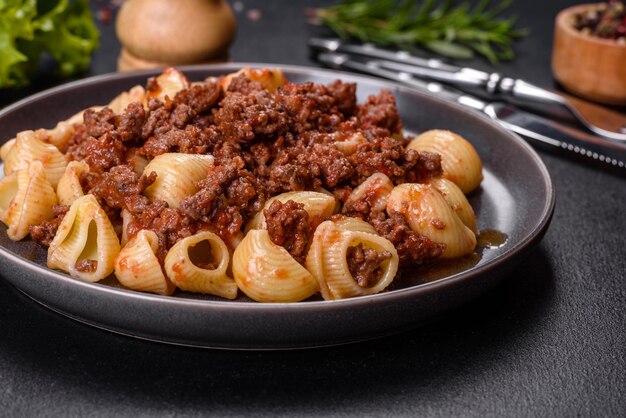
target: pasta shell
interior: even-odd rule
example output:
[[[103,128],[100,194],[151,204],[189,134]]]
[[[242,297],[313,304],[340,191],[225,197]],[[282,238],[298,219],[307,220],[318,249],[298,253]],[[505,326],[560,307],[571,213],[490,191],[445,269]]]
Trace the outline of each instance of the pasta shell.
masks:
[[[356,152],[357,148],[359,144],[367,142],[367,140],[364,135],[360,132],[356,132],[348,138],[344,140],[338,141],[333,142],[334,147],[336,148],[345,155],[350,155]]]
[[[85,109],[69,117],[67,120],[58,122],[55,128],[47,130],[39,130],[45,139],[44,142],[49,142],[62,152],[65,152],[68,143],[75,131],[73,125],[79,123],[83,123],[83,116]],[[96,111],[102,110],[103,106],[94,106],[89,109]]]
[[[32,161],[41,161],[46,175],[53,187],[57,186],[59,180],[65,171],[66,165],[65,157],[54,145],[45,142],[37,135],[32,131],[24,131],[17,134],[15,143],[7,153],[4,163],[4,174],[7,175],[15,171],[26,168]]]
[[[69,140],[75,131],[73,125],[76,123],[82,123],[84,110],[75,114],[66,120],[58,122],[54,128],[50,129],[39,129],[33,132],[35,137],[45,143],[52,144],[63,153],[67,146]],[[15,138],[4,144],[4,145],[0,150],[0,158],[5,159],[7,152],[15,142]],[[103,107],[94,106],[93,109],[100,109]]]
[[[229,74],[223,77],[220,82],[223,90],[227,90],[233,78],[244,75],[252,81],[260,83],[266,90],[273,93],[277,88],[286,84],[287,80],[283,72],[280,68],[273,68],[253,69],[246,67],[234,73]]]
[[[52,206],[57,204],[57,198],[52,187],[46,178],[42,163],[36,160],[30,164],[28,168],[22,169],[4,178],[0,183],[0,195],[1,219],[7,226],[7,236],[14,241],[21,240],[29,234],[29,227],[40,223],[53,217]]]
[[[122,219],[121,247],[125,247],[129,240],[128,233],[128,227],[134,218],[131,212],[125,209],[122,209],[120,215]]]
[[[68,142],[70,138],[71,138],[75,131],[73,126],[74,125],[65,121],[60,121],[53,129],[46,131],[47,141],[54,145],[58,149],[62,152],[66,151]],[[81,120],[82,118],[82,112],[81,114]]]
[[[148,175],[152,172],[156,172],[157,176],[155,182],[145,189],[145,195],[152,200],[165,200],[171,208],[178,208],[181,202],[184,198],[197,192],[198,189],[196,183],[206,177],[214,164],[214,160],[213,156],[209,155],[174,153],[165,153],[154,158],[144,169],[143,174]]]
[[[317,292],[318,286],[316,279],[288,253],[286,249],[273,243],[266,230],[251,230],[235,250],[233,257],[233,274],[238,287],[248,296],[252,299],[261,302],[295,302],[303,300]]]
[[[158,248],[158,236],[154,231],[148,230],[141,230],[119,253],[115,258],[114,263],[114,268],[115,274],[119,282],[124,286],[133,290],[148,292],[164,295],[170,295],[175,291],[175,286],[164,274],[158,259],[155,254]]]
[[[169,279],[181,289],[192,292],[213,294],[229,299],[235,299],[237,295],[237,285],[233,279],[227,276],[227,270],[230,260],[229,250],[224,242],[215,233],[204,231],[178,241],[169,251],[165,259],[165,270]],[[211,268],[203,267],[200,264],[207,261],[215,265]]]
[[[263,211],[271,205],[273,201],[277,200],[283,203],[289,200],[303,204],[305,209],[309,215],[310,224],[314,227],[320,223],[325,218],[333,214],[337,203],[335,198],[330,194],[320,192],[306,191],[295,191],[283,193],[273,197],[266,202],[263,209],[257,213],[248,223],[245,228],[246,232],[255,229],[266,229],[266,221]]]
[[[96,282],[110,275],[114,270],[114,259],[120,251],[120,244],[114,229],[108,217],[93,195],[89,194],[79,198],[72,203],[69,210],[63,219],[48,250],[48,267],[61,270],[85,281]],[[95,264],[95,269],[87,267],[91,265]]]
[[[70,161],[67,166],[65,172],[59,181],[57,188],[57,194],[60,205],[70,205],[78,198],[84,195],[84,193],[80,181],[80,177],[82,173],[89,172],[89,165],[83,161]]]
[[[325,242],[330,240],[329,234],[333,234],[338,237],[340,233],[340,231],[332,221],[324,221],[317,227],[311,240],[305,261],[305,267],[317,281],[320,293],[324,299],[328,300],[332,298],[331,292],[323,278],[324,277],[323,250]]]
[[[396,249],[390,241],[378,235],[366,232],[345,230],[340,229],[331,221],[326,221],[318,227],[315,233],[311,247],[307,255],[306,264],[307,268],[317,280],[323,298],[327,300],[339,299],[379,293],[391,284],[397,272],[399,259]],[[382,271],[374,284],[368,287],[363,287],[359,285],[353,276],[349,266],[349,248],[360,244],[378,252],[386,251],[391,254],[391,258],[381,262],[380,267]]]
[[[466,195],[477,188],[482,180],[482,164],[479,156],[472,144],[462,137],[452,132],[443,130],[431,130],[421,134],[412,140],[407,147],[420,151],[424,151],[440,153],[442,161],[443,176],[457,184]]]
[[[377,211],[385,211],[388,196],[394,188],[394,186],[389,177],[382,173],[375,173],[370,176],[362,183],[351,192],[344,206],[344,212],[352,206],[355,202],[366,201],[371,209]]]
[[[184,74],[174,68],[170,67],[165,69],[160,75],[155,78],[152,88],[145,94],[147,102],[150,99],[157,99],[165,102],[165,97],[173,99],[178,92],[189,87],[190,83]]]
[[[441,258],[454,258],[471,253],[476,248],[476,235],[463,223],[443,197],[435,188],[427,184],[404,183],[395,187],[389,197],[387,204],[387,210],[389,214],[396,212],[403,214],[412,230],[431,239],[433,242],[446,244]]]
[[[1,146],[0,149],[0,159],[5,160],[8,154],[11,149],[15,144],[16,140],[16,138],[12,138]]]
[[[0,181],[0,220],[4,221],[5,213],[9,208],[11,203],[14,199],[17,194],[18,188],[17,176],[17,172],[16,172],[4,177]]]
[[[336,214],[340,212],[341,208],[341,201],[331,192],[321,187],[319,187],[314,190],[316,192],[325,194],[331,197],[335,200],[335,204],[333,212],[333,214]]]
[[[440,192],[450,206],[461,220],[474,234],[478,234],[476,215],[466,196],[456,184],[446,178],[440,177],[429,179],[426,183],[431,185],[438,191]]]
[[[120,114],[127,108],[130,103],[137,102],[142,103],[142,105],[145,105],[146,99],[146,93],[144,88],[140,85],[136,85],[129,90],[121,93],[112,100],[107,106],[116,114]]]
[[[369,223],[363,220],[358,218],[345,216],[340,219],[334,220],[334,225],[338,228],[345,231],[354,231],[365,232],[373,234],[377,234],[375,228]]]
[[[149,162],[146,158],[142,156],[137,154],[134,150],[130,150],[132,151],[126,157],[128,163],[132,166],[133,170],[136,174],[141,175],[144,171]]]

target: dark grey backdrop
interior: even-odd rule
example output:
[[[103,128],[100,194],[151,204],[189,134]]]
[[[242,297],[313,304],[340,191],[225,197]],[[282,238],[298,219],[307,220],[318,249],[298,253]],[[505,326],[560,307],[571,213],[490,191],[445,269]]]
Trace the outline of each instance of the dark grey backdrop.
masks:
[[[508,280],[485,296],[427,326],[389,338],[341,347],[292,352],[229,352],[181,348],[140,341],[84,326],[37,306],[0,279],[0,416],[158,416],[216,415],[449,416],[620,416],[626,412],[626,216],[626,180],[544,152],[540,152],[553,177],[557,193],[557,204],[552,224],[542,243]],[[296,1],[244,1],[237,2],[246,10],[238,13],[239,33],[231,52],[233,61],[314,65],[305,46],[308,36],[317,31],[307,25],[303,10],[314,2]],[[531,34],[518,44],[516,60],[497,69],[545,86],[554,86],[549,67],[553,20],[558,10],[577,2],[558,0],[518,0],[512,5],[521,25],[528,28]],[[119,47],[111,25],[103,27],[103,40],[92,64],[92,75],[113,71]],[[0,92],[0,107],[48,84],[44,83],[19,92]],[[248,9],[258,9],[263,17],[256,22],[245,17]],[[472,64],[488,68],[483,61]]]

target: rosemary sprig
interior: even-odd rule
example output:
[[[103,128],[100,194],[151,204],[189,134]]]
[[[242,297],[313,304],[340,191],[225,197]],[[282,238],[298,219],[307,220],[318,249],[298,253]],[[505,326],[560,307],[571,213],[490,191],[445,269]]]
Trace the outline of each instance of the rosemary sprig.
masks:
[[[482,55],[492,63],[513,59],[512,42],[525,34],[525,30],[515,29],[515,17],[503,18],[498,16],[510,6],[511,0],[503,0],[491,6],[491,0],[480,0],[473,6],[467,1],[460,3],[450,0],[439,1],[433,0],[345,0],[336,5],[316,10],[315,14],[321,23],[327,26],[342,38],[355,38],[364,42],[369,42],[384,46],[412,49],[416,46],[421,46],[435,53],[453,58],[472,58],[476,54]]]

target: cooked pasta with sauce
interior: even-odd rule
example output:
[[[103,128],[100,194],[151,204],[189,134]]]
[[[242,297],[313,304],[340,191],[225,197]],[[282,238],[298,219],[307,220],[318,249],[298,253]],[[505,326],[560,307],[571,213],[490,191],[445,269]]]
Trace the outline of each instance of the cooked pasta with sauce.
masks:
[[[176,69],[170,67],[146,83],[119,94],[107,105],[88,108],[49,128],[20,132],[0,148],[0,156],[4,161],[4,177],[0,182],[0,217],[11,240],[31,239],[48,248],[47,266],[92,283],[114,275],[122,287],[169,296],[181,292],[204,293],[231,300],[242,294],[258,302],[296,302],[318,298],[331,300],[375,294],[386,290],[402,268],[473,254],[479,229],[467,195],[479,187],[483,176],[480,158],[469,139],[442,129],[426,131],[413,138],[406,135],[392,94],[385,89],[358,104],[355,84],[338,80],[329,84],[290,83],[279,69],[243,69],[239,72],[192,82]]]

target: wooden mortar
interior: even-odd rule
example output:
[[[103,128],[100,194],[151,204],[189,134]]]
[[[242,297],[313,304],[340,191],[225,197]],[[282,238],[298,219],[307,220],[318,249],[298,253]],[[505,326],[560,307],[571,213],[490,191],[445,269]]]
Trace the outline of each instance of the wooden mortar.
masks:
[[[226,0],[126,0],[118,13],[116,20],[116,33],[122,45],[122,49],[118,61],[118,71],[124,71],[212,62],[226,61],[228,57],[228,49],[234,38],[236,31],[236,21],[233,13]]]

